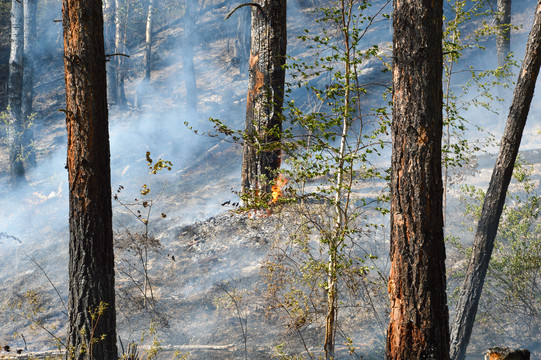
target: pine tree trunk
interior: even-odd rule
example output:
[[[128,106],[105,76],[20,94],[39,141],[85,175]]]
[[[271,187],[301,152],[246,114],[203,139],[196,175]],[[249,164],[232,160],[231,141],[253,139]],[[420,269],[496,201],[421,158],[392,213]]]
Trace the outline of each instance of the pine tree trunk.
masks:
[[[195,30],[195,24],[197,0],[186,0],[186,12],[184,18],[184,45],[182,49],[182,54],[183,68],[186,91],[186,96],[187,108],[195,112],[197,111],[197,101],[198,103],[197,92],[196,77],[195,73],[193,43],[196,37]]]
[[[11,19],[11,46],[9,62],[8,97],[9,114],[7,139],[9,151],[10,180],[14,185],[24,180],[25,172],[23,164],[22,139],[24,128],[24,124],[22,112],[22,96],[23,74],[24,27],[23,8],[23,3],[16,0],[12,0]]]
[[[387,359],[425,359],[444,360],[449,358],[449,340],[442,207],[442,182],[441,159],[442,115],[442,0],[429,1],[423,0],[401,1],[395,0],[393,19],[394,34],[393,43],[393,95],[391,201],[391,271],[388,285],[391,303],[390,322],[387,337]]]
[[[282,109],[284,93],[285,70],[284,69],[287,42],[286,25],[286,0],[259,0],[260,7],[252,6],[251,45],[249,65],[249,84],[247,100],[247,108],[245,129],[248,140],[244,142],[241,181],[243,192],[254,191],[270,192],[269,181],[276,177],[276,172],[280,166],[280,149],[267,149],[271,145],[279,141],[282,128]]]
[[[33,145],[34,141],[33,125],[32,122],[36,120],[32,118],[33,103],[34,67],[35,56],[34,53],[36,33],[37,0],[24,0],[23,4],[24,8],[24,45],[23,60],[24,66],[22,92],[22,116],[25,124],[22,142],[25,149],[26,160],[27,166],[34,167],[36,164],[36,153]]]
[[[68,343],[71,357],[77,360],[117,360],[113,246],[108,122],[102,4],[102,0],[63,0],[64,56],[66,91],[66,119],[68,138],[67,162],[70,194],[69,199],[69,227],[70,231],[69,260],[69,324]],[[108,306],[99,317],[92,318],[91,312],[96,311],[102,302]]]
[[[496,19],[496,23],[499,27],[497,37],[497,50],[498,66],[503,66],[506,62],[506,58],[510,51],[510,34],[511,12],[511,0],[497,0],[497,12],[499,13]]]
[[[106,54],[110,55],[116,53],[115,42],[115,26],[116,8],[115,0],[104,0],[104,30],[105,48]],[[117,99],[118,92],[117,87],[117,77],[115,69],[115,57],[108,57],[107,68],[108,100],[109,104],[117,104],[118,100]]]
[[[524,58],[515,90],[498,156],[484,201],[481,216],[478,223],[472,253],[457,305],[457,313],[452,327],[451,358],[455,360],[464,360],[475,318],[495,239],[509,184],[511,179],[523,132],[533,95],[541,63],[541,1],[538,2],[533,25],[529,37]]]

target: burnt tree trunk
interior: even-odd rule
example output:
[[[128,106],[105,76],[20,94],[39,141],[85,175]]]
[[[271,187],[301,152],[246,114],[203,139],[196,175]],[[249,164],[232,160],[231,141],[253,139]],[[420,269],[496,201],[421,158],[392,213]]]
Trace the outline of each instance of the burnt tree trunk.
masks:
[[[24,122],[22,114],[22,94],[23,72],[23,45],[24,38],[23,33],[24,29],[23,10],[23,3],[16,0],[12,0],[11,17],[11,45],[9,63],[8,94],[9,118],[8,117],[7,139],[9,151],[10,180],[12,184],[16,184],[24,180],[25,172],[23,164],[22,139],[24,128]]]
[[[443,231],[441,154],[442,120],[442,0],[431,1],[425,0],[404,1],[394,0],[393,25],[394,29],[393,48],[394,65],[393,72],[392,170],[391,181],[391,268],[389,282],[389,291],[391,303],[390,322],[387,337],[387,359],[425,359],[444,360],[449,358],[449,339],[445,268],[445,252]]]
[[[241,184],[243,192],[254,191],[270,192],[269,180],[273,180],[280,165],[280,150],[268,148],[280,140],[283,119],[282,110],[284,91],[285,72],[284,68],[287,42],[286,23],[286,0],[258,0],[259,6],[252,6],[251,13],[251,45],[249,65],[249,83],[247,99],[247,108],[245,128],[246,138],[243,149]]]
[[[496,17],[496,23],[498,27],[497,42],[497,50],[498,66],[505,66],[506,58],[510,51],[510,34],[511,12],[511,0],[497,0],[497,10],[498,14]]]
[[[115,0],[104,0],[104,37],[106,54],[110,55],[116,53],[115,44],[115,26],[116,6]],[[118,100],[117,99],[118,92],[117,87],[117,77],[115,69],[115,61],[114,56],[107,57],[107,73],[108,95],[108,102],[111,104],[117,104]]]
[[[36,33],[37,0],[24,0],[24,45],[23,58],[24,68],[23,73],[22,96],[21,108],[23,120],[25,124],[24,129],[22,144],[25,150],[26,160],[27,165],[33,167],[36,165],[36,155],[34,147],[33,121],[32,116],[33,105],[34,67],[35,53],[34,53]]]
[[[484,282],[492,252],[501,214],[504,206],[508,186],[510,182],[534,91],[536,81],[541,63],[541,1],[538,1],[533,25],[529,37],[524,58],[517,82],[498,156],[484,201],[483,207],[476,231],[472,253],[457,305],[457,313],[452,327],[451,358],[455,360],[465,359],[466,349],[469,342]]]
[[[192,111],[197,111],[197,100],[198,102],[196,79],[194,61],[194,42],[197,37],[195,30],[196,12],[197,0],[186,0],[186,10],[184,18],[184,45],[182,49],[182,56],[184,79],[186,91],[186,96],[187,108]]]
[[[75,359],[117,360],[113,246],[108,121],[102,6],[102,0],[63,0],[64,57],[66,92],[66,122],[68,138],[67,162],[69,183],[69,227],[70,231],[69,254],[69,321],[68,344],[71,356]],[[101,303],[108,307],[97,317],[92,318],[91,313],[99,309]]]

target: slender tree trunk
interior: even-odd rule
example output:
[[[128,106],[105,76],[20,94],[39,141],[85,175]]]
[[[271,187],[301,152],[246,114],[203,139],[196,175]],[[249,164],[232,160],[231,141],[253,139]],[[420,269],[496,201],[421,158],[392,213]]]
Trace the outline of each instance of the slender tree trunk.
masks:
[[[102,0],[63,0],[64,56],[66,91],[66,120],[68,140],[67,162],[70,194],[69,199],[70,256],[69,265],[69,323],[68,342],[71,359],[84,360],[117,360],[114,273],[109,144],[105,61],[102,4]],[[100,308],[100,304],[106,304],[107,308],[96,315],[90,314]]]
[[[496,23],[499,27],[497,37],[497,50],[498,66],[503,66],[506,62],[506,58],[510,51],[510,35],[511,13],[511,0],[497,0],[497,12],[499,13],[496,19]]]
[[[279,141],[282,128],[282,110],[284,91],[285,72],[284,68],[287,42],[286,25],[286,0],[258,0],[260,7],[252,6],[251,44],[249,67],[249,84],[247,100],[246,127],[246,134],[248,139],[244,142],[241,181],[243,192],[252,191],[270,192],[270,186],[268,182],[274,178],[280,166],[280,150],[267,148],[272,144]]]
[[[441,148],[442,128],[442,0],[418,0],[406,1],[394,0],[393,25],[394,29],[393,48],[393,95],[391,201],[391,268],[389,282],[389,291],[391,303],[390,322],[387,337],[387,359],[413,360],[424,359],[444,360],[449,358],[449,339],[445,268],[445,252],[443,232]]]
[[[22,115],[25,126],[22,142],[25,150],[26,160],[27,165],[33,167],[36,165],[36,155],[34,147],[34,141],[33,124],[32,113],[33,105],[34,65],[35,57],[34,53],[36,33],[37,0],[24,0],[24,47],[23,60],[24,66],[22,92]]]
[[[197,111],[197,104],[198,100],[197,95],[197,90],[194,60],[194,52],[193,48],[194,42],[197,37],[195,30],[196,10],[198,0],[186,0],[186,10],[184,20],[184,32],[185,36],[184,41],[184,45],[182,51],[183,70],[186,90],[186,95],[187,107],[192,111]]]
[[[147,14],[145,44],[144,63],[145,75],[144,77],[146,84],[150,84],[151,68],[151,62],[152,34],[152,30],[154,7],[154,0],[148,0],[148,10]]]
[[[497,231],[507,192],[524,129],[541,63],[541,0],[537,4],[534,21],[527,45],[526,52],[519,75],[498,156],[484,201],[481,216],[478,223],[472,253],[464,282],[457,305],[457,314],[452,327],[451,356],[452,360],[461,360],[465,358],[466,349],[469,342],[486,274],[494,245],[494,241]]]
[[[9,115],[8,134],[7,138],[9,150],[10,180],[14,185],[24,180],[25,172],[23,164],[22,138],[24,129],[24,122],[22,112],[23,59],[24,42],[24,36],[23,3],[16,0],[12,0],[11,19],[11,46],[9,62],[8,97]]]
[[[106,54],[110,55],[116,53],[115,40],[115,29],[116,7],[116,0],[104,0],[104,30],[105,48]],[[117,85],[117,77],[115,69],[115,57],[108,57],[107,67],[108,101],[111,104],[117,104],[118,100],[117,98],[118,94]]]
[[[125,0],[115,0],[115,51],[118,53],[126,53],[126,24],[128,16],[128,5]],[[122,109],[126,108],[127,103],[124,86],[125,76],[126,71],[125,66],[126,59],[122,56],[117,56],[112,60],[115,66],[116,82],[115,95],[119,108]]]
[[[250,13],[247,8],[243,8],[236,11],[240,13],[238,17],[237,30],[237,36],[235,42],[235,56],[237,57],[239,64],[239,71],[240,75],[244,76],[248,72],[248,68],[250,52],[250,28],[251,20]]]

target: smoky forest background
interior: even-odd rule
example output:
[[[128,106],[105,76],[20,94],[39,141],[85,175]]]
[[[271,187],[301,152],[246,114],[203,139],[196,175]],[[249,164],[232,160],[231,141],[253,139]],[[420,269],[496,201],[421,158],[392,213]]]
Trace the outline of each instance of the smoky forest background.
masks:
[[[258,0],[247,5],[235,0],[103,0],[103,8],[111,169],[112,201],[116,306],[88,308],[93,327],[109,311],[115,311],[118,357],[128,359],[383,359],[389,351],[387,336],[391,305],[390,212],[393,31],[392,0],[277,0],[267,14]],[[25,0],[18,19],[11,6],[22,6],[23,0],[0,0],[0,251],[0,358],[32,353],[38,358],[69,355],[69,217],[68,148],[62,5],[60,0]],[[487,188],[490,182],[538,1],[443,0],[443,99],[442,178],[447,300],[451,333]],[[494,346],[528,349],[533,359],[541,359],[541,101],[537,92],[532,101],[507,197],[465,359],[480,359]],[[21,80],[23,107],[16,124],[13,76],[14,34],[24,28],[24,76]],[[254,34],[283,15],[286,21],[277,32],[254,39]],[[88,355],[103,340],[95,333],[84,349]],[[275,91],[280,76],[286,76],[282,91]],[[255,66],[271,78],[259,78]],[[264,112],[263,120],[252,117]]]

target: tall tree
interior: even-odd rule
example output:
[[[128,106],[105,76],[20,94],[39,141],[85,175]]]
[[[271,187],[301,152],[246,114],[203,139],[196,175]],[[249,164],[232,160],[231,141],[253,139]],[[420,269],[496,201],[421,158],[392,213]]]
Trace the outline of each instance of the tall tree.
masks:
[[[104,32],[105,50],[108,55],[110,55],[116,52],[115,43],[115,30],[116,4],[115,0],[104,0]],[[117,82],[117,78],[115,68],[115,61],[114,57],[109,57],[107,64],[107,75],[108,93],[109,103],[117,103],[117,97],[118,93],[116,84]]]
[[[195,27],[197,0],[186,0],[186,4],[184,20],[184,45],[182,49],[182,55],[184,78],[186,90],[186,98],[188,110],[197,111],[197,90],[194,60],[194,52],[193,47],[196,36]]]
[[[453,324],[451,347],[451,359],[456,360],[465,359],[466,349],[469,342],[482,290],[493,248],[495,239],[507,192],[524,129],[541,63],[541,0],[538,0],[534,21],[529,37],[524,58],[517,82],[498,156],[484,201],[483,207],[476,231],[472,253],[457,305],[457,314]]]
[[[32,121],[33,99],[34,73],[36,28],[37,0],[24,0],[23,4],[24,10],[24,42],[23,61],[24,65],[22,91],[22,116],[25,124],[22,142],[26,150],[24,152],[27,158],[26,161],[29,166],[36,166],[36,154],[33,148],[34,137]]]
[[[510,51],[510,34],[511,12],[511,0],[497,0],[497,10],[498,14],[496,17],[496,22],[498,26],[497,43],[497,50],[498,66],[504,66],[506,62],[506,58]]]
[[[8,96],[9,115],[8,134],[7,140],[9,149],[10,180],[14,185],[24,179],[25,173],[23,163],[22,138],[24,126],[24,122],[22,112],[22,92],[23,76],[24,26],[23,3],[16,0],[12,0],[11,17],[11,45],[9,63]]]
[[[425,359],[444,360],[449,358],[449,338],[445,267],[445,252],[443,231],[441,150],[442,126],[442,0],[418,0],[406,1],[394,0],[393,27],[393,93],[391,203],[391,268],[389,282],[391,306],[390,322],[387,335],[387,359]]]
[[[247,108],[245,128],[247,139],[244,144],[242,165],[241,184],[243,192],[252,191],[271,191],[268,181],[273,179],[276,171],[280,166],[280,150],[267,148],[273,143],[279,141],[282,128],[282,110],[284,91],[285,72],[284,68],[287,42],[286,21],[286,0],[259,0],[252,4],[251,47],[249,65],[249,84],[247,100]]]
[[[102,4],[102,0],[63,0],[64,60],[66,91],[66,120],[68,139],[67,162],[69,182],[69,227],[70,231],[69,254],[69,323],[68,344],[72,359],[117,360],[113,246],[108,121]]]
[[[145,73],[144,80],[147,85],[150,83],[151,69],[151,61],[152,51],[151,53],[152,45],[152,32],[154,8],[154,0],[148,0],[148,5],[146,26],[145,39],[144,65]]]
[[[124,0],[115,0],[115,21],[114,19],[115,27],[115,51],[118,53],[126,53],[126,26],[128,14],[128,8],[129,4]],[[113,61],[116,75],[116,86],[114,89],[117,103],[120,108],[125,108],[127,103],[124,86],[126,70],[125,65],[126,59],[122,56],[116,56]]]

